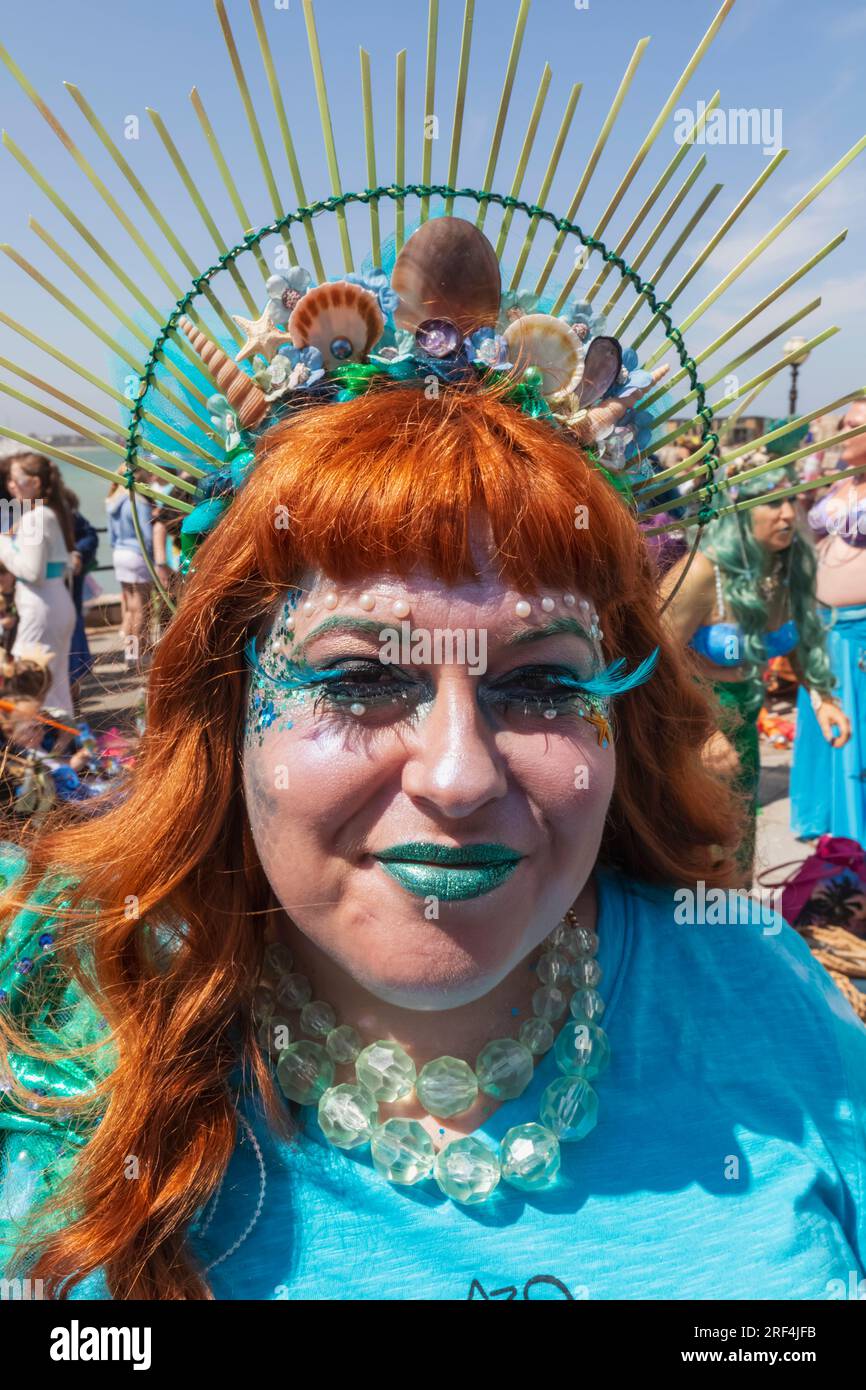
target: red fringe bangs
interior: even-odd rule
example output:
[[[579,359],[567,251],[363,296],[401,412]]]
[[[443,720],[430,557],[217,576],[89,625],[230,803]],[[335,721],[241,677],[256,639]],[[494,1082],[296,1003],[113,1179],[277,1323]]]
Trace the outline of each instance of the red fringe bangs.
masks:
[[[272,429],[261,441],[256,472],[239,497],[244,530],[253,536],[259,569],[274,584],[291,582],[304,570],[320,570],[336,582],[350,582],[381,571],[404,576],[421,567],[448,585],[474,578],[481,557],[471,547],[480,522],[489,524],[493,564],[503,580],[525,593],[544,587],[577,587],[600,604],[628,597],[639,583],[641,541],[636,524],[613,489],[566,434],[546,421],[532,419],[491,393],[450,388],[429,401],[420,389],[389,387],[344,404],[304,412]]]

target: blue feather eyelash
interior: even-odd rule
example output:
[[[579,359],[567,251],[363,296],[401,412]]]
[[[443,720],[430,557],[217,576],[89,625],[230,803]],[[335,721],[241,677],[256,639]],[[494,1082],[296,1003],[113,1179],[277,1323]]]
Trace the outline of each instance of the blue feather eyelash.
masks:
[[[625,672],[626,662],[624,658],[619,658],[610,663],[605,669],[586,679],[579,680],[566,676],[559,677],[563,685],[572,687],[578,692],[606,700],[632,689],[646,682],[657,666],[659,651],[658,647],[630,673]]]
[[[324,672],[316,670],[307,664],[286,658],[286,670],[279,675],[268,671],[261,665],[261,660],[257,649],[255,637],[251,637],[245,645],[244,652],[245,659],[255,677],[289,691],[300,691],[323,685],[345,676],[345,671],[334,669]]]
[[[607,701],[646,682],[657,667],[659,652],[658,647],[629,673],[625,672],[626,660],[619,657],[593,676],[579,680],[563,673],[556,678],[562,686],[599,701]],[[287,659],[285,671],[278,675],[262,668],[254,637],[249,639],[245,647],[245,657],[253,673],[259,678],[288,691],[300,691],[323,686],[344,678],[347,673],[339,668],[323,672],[303,663]]]

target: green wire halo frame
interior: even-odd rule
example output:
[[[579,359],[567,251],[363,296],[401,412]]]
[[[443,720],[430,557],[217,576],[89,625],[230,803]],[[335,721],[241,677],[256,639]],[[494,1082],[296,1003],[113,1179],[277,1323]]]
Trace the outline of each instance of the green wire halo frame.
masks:
[[[446,184],[389,184],[359,192],[344,192],[287,213],[255,231],[247,232],[239,243],[221,255],[217,261],[193,280],[191,287],[177,303],[155,339],[138,379],[138,390],[132,395],[131,416],[127,426],[124,481],[132,499],[135,489],[135,474],[140,446],[143,408],[165,346],[180,321],[213,278],[234,263],[243,253],[257,248],[264,239],[278,234],[293,223],[303,223],[323,213],[333,212],[352,203],[365,204],[385,198],[400,202],[410,195],[420,198],[441,197],[453,201],[459,198],[473,199],[477,204],[494,204],[549,224],[562,234],[576,237],[589,251],[597,251],[605,262],[615,266],[649,304],[666,329],[666,337],[676,350],[681,368],[686,372],[698,406],[694,417],[702,419],[701,444],[711,445],[703,460],[709,472],[700,491],[705,500],[698,513],[698,532],[691,554],[695,551],[704,527],[719,514],[709,505],[716,487],[714,476],[719,460],[715,452],[720,438],[712,429],[713,410],[706,402],[706,388],[698,377],[697,364],[687,351],[681,330],[672,325],[669,301],[657,298],[654,283],[643,279],[620,255],[609,249],[603,241],[583,231],[581,227],[537,205],[507,195],[469,188],[456,189]],[[133,500],[132,513],[134,526],[155,586],[171,612],[176,608],[160,581],[144,546],[136,507]]]

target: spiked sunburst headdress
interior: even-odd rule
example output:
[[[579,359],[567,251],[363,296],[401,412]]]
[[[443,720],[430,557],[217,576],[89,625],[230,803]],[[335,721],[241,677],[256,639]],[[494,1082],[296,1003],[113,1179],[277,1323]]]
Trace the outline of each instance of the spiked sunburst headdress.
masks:
[[[244,114],[269,195],[273,218],[256,230],[197,89],[190,94],[197,119],[242,229],[233,242],[219,228],[197,179],[158,112],[148,112],[167,156],[217,252],[211,265],[190,252],[77,86],[65,84],[77,107],[148,217],[146,232],[117,197],[1,45],[0,58],[41,112],[133,246],[173,297],[169,307],[156,302],[6,133],[2,142],[104,268],[104,283],[92,279],[69,249],[31,218],[34,232],[108,313],[110,328],[9,245],[2,250],[121,361],[130,375],[124,392],[1,311],[0,322],[112,401],[116,419],[84,405],[54,383],[2,356],[0,366],[42,392],[38,399],[1,380],[0,391],[120,455],[128,487],[183,512],[186,550],[217,521],[254,464],[254,439],[277,416],[315,400],[344,399],[388,378],[449,384],[475,378],[503,379],[516,406],[574,431],[651,528],[672,483],[694,483],[681,525],[702,527],[717,516],[757,502],[726,497],[726,463],[866,394],[860,387],[729,452],[721,450],[713,419],[729,405],[743,412],[769,380],[838,331],[829,326],[713,400],[709,392],[820,306],[815,298],[717,366],[720,353],[845,240],[843,230],[701,349],[690,351],[685,336],[866,146],[863,137],[759,239],[699,302],[684,312],[686,289],[788,154],[782,148],[768,162],[670,288],[660,288],[668,269],[709,213],[722,185],[714,185],[691,214],[685,208],[708,160],[691,152],[720,100],[716,92],[615,240],[607,231],[735,0],[724,0],[603,210],[589,215],[589,188],[649,41],[637,43],[563,216],[545,206],[569,138],[582,84],[572,86],[534,202],[521,195],[552,77],[545,64],[507,194],[494,189],[532,0],[520,0],[481,188],[461,187],[459,166],[475,19],[475,0],[465,0],[445,180],[432,182],[433,145],[426,126],[436,95],[440,0],[429,0],[419,183],[406,181],[406,53],[397,53],[394,181],[383,183],[378,170],[371,57],[361,49],[361,111],[366,159],[360,192],[343,187],[312,0],[302,2],[331,193],[311,203],[304,183],[260,0],[248,0],[265,79],[298,207],[287,209],[224,0],[214,0]],[[688,457],[658,475],[643,463],[644,454],[694,432],[701,440]],[[0,425],[0,435],[114,481],[115,475],[66,451]],[[316,231],[316,218],[334,217],[343,268],[329,277]],[[371,257],[356,270],[351,221],[366,207]],[[506,288],[501,269],[516,218],[523,235]],[[560,288],[553,288],[561,254],[575,244],[580,252]],[[666,352],[679,364],[663,388],[656,367]],[[175,496],[160,493],[141,480],[143,472],[175,485]],[[808,445],[771,460],[770,471],[807,455]],[[124,446],[105,439],[93,426],[126,433]],[[500,215],[495,245],[484,232],[493,210]],[[526,278],[546,241],[551,243],[538,273]],[[826,441],[831,445],[866,429],[862,426]]]

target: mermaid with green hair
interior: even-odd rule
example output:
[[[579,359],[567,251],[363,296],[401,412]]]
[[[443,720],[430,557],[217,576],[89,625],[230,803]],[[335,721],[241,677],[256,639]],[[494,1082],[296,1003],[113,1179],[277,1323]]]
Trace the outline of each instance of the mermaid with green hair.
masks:
[[[841,748],[851,736],[848,718],[832,696],[834,681],[827,656],[824,632],[815,604],[816,557],[811,542],[798,523],[797,502],[784,494],[793,480],[783,467],[743,482],[737,495],[742,501],[772,491],[760,504],[719,518],[709,525],[693,559],[684,556],[664,578],[663,596],[672,595],[665,621],[676,636],[693,650],[700,675],[711,682],[719,707],[719,728],[704,748],[704,761],[721,774],[732,776],[749,812],[746,832],[738,854],[745,878],[751,882],[760,767],[757,719],[764,699],[763,674],[771,657],[786,656],[800,684],[808,691],[821,733],[831,748]],[[742,460],[737,471],[746,471],[771,461],[766,450],[756,450]]]

